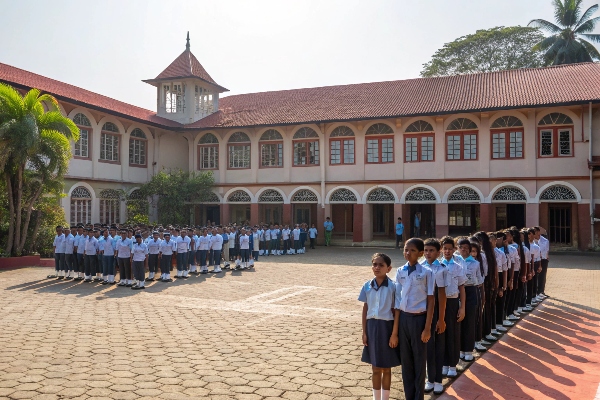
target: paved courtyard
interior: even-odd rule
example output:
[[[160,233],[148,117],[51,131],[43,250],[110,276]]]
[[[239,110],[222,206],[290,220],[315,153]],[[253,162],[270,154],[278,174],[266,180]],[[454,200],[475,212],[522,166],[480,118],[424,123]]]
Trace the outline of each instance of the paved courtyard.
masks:
[[[0,355],[0,398],[81,399],[195,398],[200,399],[371,399],[369,366],[360,362],[361,346],[360,303],[356,300],[361,284],[372,276],[369,264],[374,249],[319,248],[305,255],[261,258],[255,270],[194,277],[170,283],[153,283],[143,292],[125,288],[45,279],[49,268],[31,268],[0,271],[0,324],[4,351]],[[600,268],[597,256],[560,255],[552,257],[547,290],[554,301],[596,316],[600,313]],[[403,399],[400,370],[396,367],[393,378],[392,399]],[[396,267],[404,263],[400,250],[389,249]]]

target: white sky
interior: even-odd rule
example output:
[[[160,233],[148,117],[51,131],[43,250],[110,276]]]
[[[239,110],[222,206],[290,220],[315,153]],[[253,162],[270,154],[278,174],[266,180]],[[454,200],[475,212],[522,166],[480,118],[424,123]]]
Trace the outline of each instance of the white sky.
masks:
[[[0,0],[0,62],[8,64],[152,110],[157,106],[155,88],[140,81],[155,77],[185,49],[185,32],[190,31],[192,51],[215,81],[231,91],[225,95],[264,91],[412,78],[418,77],[422,67],[438,48],[460,36],[496,26],[525,25],[533,18],[553,19],[551,0],[367,0],[321,1],[203,0],[161,1],[157,0],[104,0],[100,1],[64,0]],[[584,0],[584,9],[597,1]]]

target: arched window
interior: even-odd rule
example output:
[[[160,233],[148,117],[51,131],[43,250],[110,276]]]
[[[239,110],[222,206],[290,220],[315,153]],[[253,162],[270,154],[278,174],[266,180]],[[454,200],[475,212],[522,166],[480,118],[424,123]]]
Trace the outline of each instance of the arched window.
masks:
[[[276,129],[269,129],[261,135],[259,144],[261,155],[261,167],[265,168],[278,167],[283,167],[283,137]]]
[[[103,125],[101,133],[100,154],[100,160],[105,162],[118,163],[119,161],[119,129],[114,123],[108,122]]]
[[[146,136],[142,130],[137,128],[132,131],[130,136],[129,147],[129,161],[130,165],[135,166],[147,166],[147,140]]]
[[[330,165],[351,164],[355,164],[355,144],[354,133],[351,128],[344,126],[339,126],[332,131],[330,135]]]
[[[447,148],[446,159],[447,161],[458,160],[477,160],[478,157],[477,146],[478,127],[473,121],[467,118],[457,118],[448,125],[446,136]]]
[[[82,224],[91,224],[91,204],[92,196],[88,189],[80,185],[71,192],[70,201],[70,220],[71,225]]]
[[[366,147],[367,151],[366,156],[366,163],[394,163],[394,141],[393,137],[394,131],[389,125],[382,123],[377,123],[370,126],[367,130],[365,136],[374,136],[366,138]]]
[[[418,120],[409,125],[404,136],[405,142],[405,162],[419,162],[434,161],[434,130],[431,124],[422,120]]]
[[[296,192],[293,196],[291,200],[291,202],[292,202],[318,203],[318,198],[316,194],[312,191],[307,189],[301,189]]]
[[[238,190],[233,192],[228,196],[227,201],[227,202],[232,203],[249,203],[251,202],[251,198],[249,194],[242,190]]]
[[[496,119],[491,125],[492,145],[492,159],[500,159],[523,158],[523,142],[524,134],[522,121],[518,118],[513,116],[504,116]]]
[[[207,133],[200,139],[198,147],[198,169],[212,169],[210,170],[218,169],[219,147],[219,142],[215,135],[211,133]]]
[[[109,189],[101,191],[99,196],[100,200],[100,224],[111,224],[120,223],[120,210],[121,196],[117,190]]]
[[[357,198],[355,194],[350,190],[345,188],[341,188],[336,190],[331,194],[330,199],[330,203],[353,203],[357,202]]]
[[[73,119],[73,122],[78,126],[80,135],[79,140],[75,143],[74,150],[74,158],[90,159],[89,144],[91,140],[91,135],[92,131],[91,124],[88,118],[82,113],[77,113]]]
[[[308,127],[302,127],[293,135],[294,161],[294,166],[312,166],[319,165],[319,137],[315,130]]]
[[[229,138],[228,145],[229,167],[231,169],[246,169],[250,168],[251,152],[251,144],[248,135],[242,132],[236,132]]]
[[[573,156],[573,120],[567,115],[560,113],[550,113],[542,118],[538,123],[538,146],[539,150],[538,157],[568,157]]]

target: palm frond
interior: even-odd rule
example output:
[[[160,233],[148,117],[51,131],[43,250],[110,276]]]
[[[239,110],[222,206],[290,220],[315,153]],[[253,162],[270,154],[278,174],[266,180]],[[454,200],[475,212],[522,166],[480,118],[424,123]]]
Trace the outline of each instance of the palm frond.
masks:
[[[68,139],[75,141],[79,140],[79,129],[72,120],[68,118],[63,116],[60,112],[56,111],[53,111],[45,113],[38,118],[38,123],[41,129],[48,129],[55,130],[60,132]]]
[[[42,103],[42,102],[46,104],[48,107],[48,111],[60,111],[60,109],[58,101],[52,95],[48,94],[43,94],[39,96],[38,101]]]
[[[583,47],[589,55],[591,59],[590,61],[596,60],[600,60],[600,53],[596,47],[592,44],[589,42],[583,39],[579,39],[579,41]]]
[[[543,39],[543,40],[537,43],[533,48],[533,50],[538,51],[544,51],[551,47],[555,42],[559,39],[557,35],[553,35]]]
[[[589,19],[581,25],[577,27],[574,31],[575,34],[580,34],[589,32],[593,30],[600,19],[600,17],[594,17],[596,18]]]
[[[528,25],[529,26],[542,29],[554,34],[560,33],[562,30],[560,27],[550,22],[543,19],[534,19],[529,22]]]
[[[0,109],[4,115],[8,115],[16,119],[20,119],[24,115],[23,110],[23,99],[21,95],[18,91],[8,84],[0,83]]]
[[[600,43],[600,34],[581,34],[580,36],[584,37],[589,40],[593,42]]]
[[[27,92],[23,99],[23,103],[25,112],[34,112],[38,115],[42,115],[44,111],[42,106],[38,99],[40,95],[40,90],[34,88]]]
[[[565,3],[564,5],[562,0],[553,0],[554,14],[555,21],[559,24],[564,25],[564,15],[566,11],[566,5]]]
[[[587,9],[582,16],[578,21],[576,25],[576,29],[575,30],[591,18],[593,14],[597,11],[599,7],[597,3]]]

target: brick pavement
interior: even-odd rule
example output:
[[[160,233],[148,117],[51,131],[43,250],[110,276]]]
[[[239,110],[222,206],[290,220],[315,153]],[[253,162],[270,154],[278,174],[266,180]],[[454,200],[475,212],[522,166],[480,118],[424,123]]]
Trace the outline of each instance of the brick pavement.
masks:
[[[368,267],[373,249],[320,249],[304,255],[262,258],[256,270],[195,277],[170,284],[154,282],[144,292],[115,287],[44,279],[49,269],[37,268],[0,271],[0,320],[4,350],[0,357],[0,398],[79,399],[195,398],[208,399],[370,399],[370,366],[360,362],[361,349],[360,306],[356,299],[361,284],[372,276]],[[565,271],[584,285],[597,285],[598,272],[591,267],[583,272],[572,268]],[[574,289],[564,295],[564,300],[574,304],[585,296],[590,313],[599,308],[596,297]],[[403,399],[400,371],[397,367],[393,372],[392,399]],[[556,260],[551,266],[565,265],[586,257],[567,256]],[[387,248],[397,266],[403,264],[400,251]],[[549,292],[555,287],[552,269]]]

